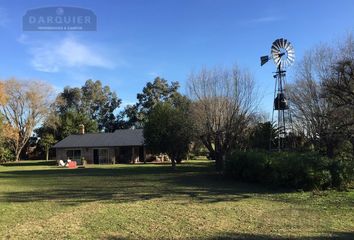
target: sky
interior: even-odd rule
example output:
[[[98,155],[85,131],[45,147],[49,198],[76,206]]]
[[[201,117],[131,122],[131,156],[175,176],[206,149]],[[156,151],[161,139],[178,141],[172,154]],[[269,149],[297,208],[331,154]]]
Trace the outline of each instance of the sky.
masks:
[[[275,66],[271,61],[261,67],[259,57],[270,53],[271,43],[278,38],[286,38],[293,44],[297,62],[310,49],[320,43],[336,41],[354,31],[354,1],[350,0],[333,1],[317,0],[284,1],[238,0],[110,0],[100,1],[96,0],[86,1],[49,0],[45,1],[23,0],[0,0],[0,80],[14,77],[28,81],[33,80],[41,80],[51,83],[58,93],[66,86],[78,87],[83,85],[87,79],[100,80],[114,90],[123,101],[123,106],[136,102],[136,94],[142,90],[146,83],[159,76],[171,81],[180,81],[182,93],[186,93],[186,82],[190,73],[205,67],[229,67],[235,64],[252,73],[262,98],[260,109],[267,113],[271,112],[274,83],[273,74]],[[49,6],[79,7],[92,10],[97,15],[97,31],[23,31],[22,18],[28,10]],[[291,83],[294,66],[287,69],[287,81]]]

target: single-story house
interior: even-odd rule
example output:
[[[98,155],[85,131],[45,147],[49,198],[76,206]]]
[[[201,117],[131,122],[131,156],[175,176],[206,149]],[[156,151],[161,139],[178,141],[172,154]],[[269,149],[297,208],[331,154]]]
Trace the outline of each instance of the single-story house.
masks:
[[[80,134],[71,135],[58,142],[52,147],[56,149],[56,160],[64,160],[69,159],[77,161],[80,165],[82,159],[84,159],[91,164],[104,164],[127,163],[135,163],[139,161],[143,161],[146,157],[146,152],[144,144],[143,129],[137,129],[117,130],[111,133],[85,133],[83,125],[80,125]]]

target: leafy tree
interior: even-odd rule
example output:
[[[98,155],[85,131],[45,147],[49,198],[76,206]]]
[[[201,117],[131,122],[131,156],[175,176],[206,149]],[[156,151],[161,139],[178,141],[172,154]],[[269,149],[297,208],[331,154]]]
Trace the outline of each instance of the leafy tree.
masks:
[[[8,124],[6,122],[0,111],[0,163],[13,160],[15,157],[14,152],[11,147],[11,141],[17,139],[17,132]]]
[[[90,119],[88,116],[81,112],[73,111],[69,111],[67,112],[61,116],[61,126],[59,126],[59,133],[62,133],[61,138],[64,138],[72,134],[78,134],[79,132],[79,125],[82,124],[85,126],[85,131],[88,132],[97,132],[98,129],[97,124],[94,120]]]
[[[82,107],[89,115],[93,120],[97,121],[98,125],[98,129],[101,131],[111,132],[115,130],[115,123],[116,119],[114,113],[115,110],[119,107],[121,103],[121,99],[118,98],[116,93],[110,90],[109,86],[102,86],[102,82],[98,81],[87,80],[85,84],[81,89],[82,93]]]
[[[53,135],[49,134],[45,134],[40,140],[40,145],[44,148],[46,156],[46,161],[50,160],[49,159],[49,152],[50,148],[54,145],[55,142],[56,144],[56,141]]]
[[[57,96],[55,104],[56,111],[60,113],[64,113],[70,110],[74,110],[78,111],[82,110],[82,94],[81,89],[76,87],[74,89],[68,86],[64,88],[63,92],[62,92]]]
[[[113,112],[119,107],[121,100],[117,96],[115,92],[112,92],[108,86],[102,86],[102,83],[98,79],[97,81],[87,80],[81,88],[77,88],[65,87],[63,91],[57,97],[55,102],[50,109],[50,113],[40,128],[35,131],[41,138],[46,134],[53,135],[57,140],[61,140],[71,134],[78,134],[78,125],[83,124],[86,132],[93,132],[102,131],[111,132],[115,130],[117,120]]]
[[[270,146],[271,143],[272,148],[273,147],[275,143],[275,136],[277,136],[277,131],[273,123],[269,122],[259,123],[251,129],[250,140],[250,147],[256,149],[260,149],[269,150]]]
[[[67,108],[67,110],[62,112],[56,111],[52,108],[50,113],[47,117],[43,123],[41,127],[37,128],[35,131],[38,136],[42,138],[45,134],[53,135],[56,140],[58,141],[72,134],[78,134],[79,130],[78,126],[82,123],[85,127],[85,132],[97,132],[98,130],[97,122],[89,117],[88,115],[81,111],[78,111],[72,108]]]
[[[99,131],[103,131],[110,132],[114,131],[116,118],[115,118],[114,111],[119,107],[121,103],[121,99],[118,98],[115,92],[112,92],[108,86],[102,86],[102,84],[98,79],[97,81],[87,80],[84,85],[80,88],[75,88],[65,87],[63,92],[59,94],[57,98],[56,105],[56,110],[59,115],[64,115],[68,112],[79,112],[85,115],[89,118],[97,122],[97,126]]]
[[[165,153],[171,158],[172,166],[174,169],[177,162],[181,162],[183,158],[187,155],[188,151],[193,135],[193,125],[185,108],[178,108],[169,103],[157,103],[147,116],[144,128],[144,134],[145,142],[149,148],[155,153]]]
[[[8,96],[7,97],[5,83],[0,81],[0,104],[2,105],[6,104]]]
[[[2,82],[5,90],[6,100],[0,103],[0,111],[3,116],[8,127],[5,127],[12,132],[6,135],[12,135],[12,137],[8,138],[9,145],[15,154],[15,160],[18,161],[22,150],[30,137],[35,126],[41,122],[48,112],[51,101],[51,87],[43,82],[38,82],[34,81],[30,82],[21,81],[14,79],[10,79]]]
[[[5,150],[4,145],[4,137],[5,139],[4,132],[4,127],[3,118],[0,112],[0,162],[4,161],[4,159],[3,154]],[[5,104],[6,102],[5,87],[3,83],[1,81],[0,84],[0,104]]]
[[[120,128],[128,128],[134,126],[138,128],[142,128],[146,117],[156,104],[163,102],[168,102],[175,105],[182,101],[184,97],[178,92],[179,84],[178,82],[172,82],[169,86],[168,81],[162,78],[158,77],[152,82],[148,82],[144,88],[143,87],[142,93],[137,93],[137,98],[138,102],[131,106],[126,107],[122,113],[120,119],[127,119],[127,121],[120,121],[118,124]]]

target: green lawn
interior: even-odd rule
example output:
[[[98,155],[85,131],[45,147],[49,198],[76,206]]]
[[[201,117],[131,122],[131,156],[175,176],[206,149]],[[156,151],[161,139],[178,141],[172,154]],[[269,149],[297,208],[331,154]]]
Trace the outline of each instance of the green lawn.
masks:
[[[331,191],[314,194],[310,192],[300,192],[272,191],[258,186],[225,180],[213,172],[211,163],[204,161],[191,161],[177,167],[177,172],[172,172],[169,165],[122,165],[90,166],[85,169],[64,169],[53,166],[46,166],[39,162],[27,162],[0,167],[0,238],[5,239],[230,239],[354,239],[354,190],[347,192],[337,192]]]

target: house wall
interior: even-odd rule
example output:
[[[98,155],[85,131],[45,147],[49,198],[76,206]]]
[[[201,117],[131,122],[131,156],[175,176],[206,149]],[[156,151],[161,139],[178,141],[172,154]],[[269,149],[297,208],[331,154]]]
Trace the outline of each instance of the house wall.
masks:
[[[93,153],[94,149],[100,149],[98,148],[57,148],[56,151],[56,160],[67,160],[67,150],[81,150],[81,157],[84,157],[88,164],[93,164],[94,162],[94,155]],[[106,148],[104,149],[108,149],[108,158],[111,164],[119,163],[120,149],[120,147],[109,147],[111,148]],[[131,146],[131,150],[132,150],[130,161],[131,163],[135,163],[140,161],[144,161],[144,159],[139,159],[139,146]],[[145,156],[145,149],[144,151],[144,158]]]
[[[93,149],[91,148],[81,148],[81,157],[84,157],[87,163],[89,163],[89,164],[93,163]]]
[[[57,148],[56,151],[56,160],[66,160],[66,149]]]
[[[56,160],[67,160],[67,151],[70,150],[80,150],[81,152],[81,158],[84,157],[88,164],[89,163],[93,163],[93,149],[91,148],[57,148],[56,151]]]

